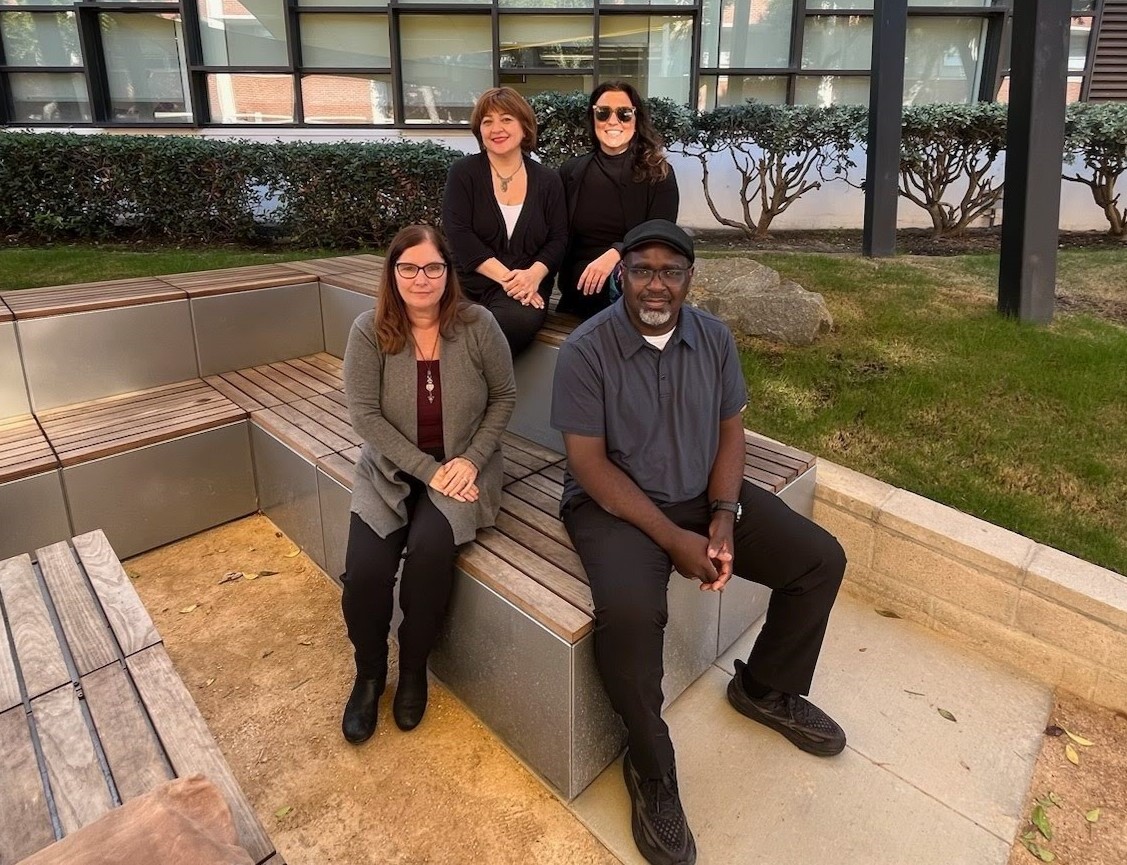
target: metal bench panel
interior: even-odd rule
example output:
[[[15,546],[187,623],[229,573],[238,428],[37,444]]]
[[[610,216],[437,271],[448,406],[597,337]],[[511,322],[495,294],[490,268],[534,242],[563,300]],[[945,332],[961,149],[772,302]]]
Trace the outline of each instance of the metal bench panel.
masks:
[[[15,325],[12,321],[0,322],[0,418],[27,414],[30,410],[23,368],[17,343]]]
[[[323,567],[327,574],[337,585],[341,585],[341,576],[344,572],[350,516],[351,491],[318,468],[317,473],[317,484],[323,534],[324,552],[325,563]]]
[[[517,389],[517,402],[508,427],[509,431],[531,440],[544,447],[562,453],[564,448],[562,435],[551,427],[549,422],[554,374],[559,348],[535,339],[513,364]]]
[[[196,377],[198,373],[188,301],[181,300],[21,320],[17,325],[32,406],[37,411],[153,387]]]
[[[60,473],[58,469],[0,484],[0,559],[31,551],[72,534]]]
[[[320,299],[324,333],[324,348],[328,353],[343,358],[350,329],[354,321],[360,314],[373,308],[376,300],[371,296],[336,286],[322,281],[320,285]]]
[[[102,528],[119,557],[127,557],[256,511],[257,506],[247,421],[241,421],[65,468],[62,475],[76,534]]]
[[[324,343],[317,283],[307,283],[191,298],[191,307],[201,375],[207,375],[264,364],[323,351]]]
[[[252,423],[251,432],[260,508],[283,532],[323,569],[326,563],[316,466],[279,441],[256,424]]]

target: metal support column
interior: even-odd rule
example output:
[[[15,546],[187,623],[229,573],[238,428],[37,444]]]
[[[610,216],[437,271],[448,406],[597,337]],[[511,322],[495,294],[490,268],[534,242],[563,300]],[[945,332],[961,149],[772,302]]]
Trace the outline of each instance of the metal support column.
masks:
[[[895,254],[902,111],[906,45],[907,11],[905,0],[876,0],[874,12],[867,146],[863,243],[863,255],[871,257],[887,257]]]
[[[1038,323],[1049,323],[1053,318],[1066,99],[1068,46],[1071,0],[1022,0],[1013,10],[1012,50],[1005,176],[1005,205],[1003,213],[998,299],[998,308],[1003,314]]]

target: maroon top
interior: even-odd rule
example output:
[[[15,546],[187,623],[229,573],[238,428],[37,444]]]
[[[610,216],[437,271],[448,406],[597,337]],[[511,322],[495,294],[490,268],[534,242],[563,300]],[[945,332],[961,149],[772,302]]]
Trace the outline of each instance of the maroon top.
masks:
[[[438,359],[431,361],[417,360],[417,390],[418,394],[417,409],[417,445],[419,449],[441,460],[444,449],[441,394],[440,363]],[[433,390],[427,391],[428,370],[433,386]],[[428,397],[433,396],[433,401]]]

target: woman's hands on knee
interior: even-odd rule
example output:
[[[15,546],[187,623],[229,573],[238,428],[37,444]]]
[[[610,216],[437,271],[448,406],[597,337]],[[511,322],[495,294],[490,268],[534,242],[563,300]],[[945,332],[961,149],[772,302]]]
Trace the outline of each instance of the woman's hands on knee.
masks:
[[[429,486],[441,493],[458,501],[467,502],[477,501],[479,493],[476,483],[476,479],[478,472],[477,467],[469,460],[463,457],[455,457],[441,466],[431,479]]]

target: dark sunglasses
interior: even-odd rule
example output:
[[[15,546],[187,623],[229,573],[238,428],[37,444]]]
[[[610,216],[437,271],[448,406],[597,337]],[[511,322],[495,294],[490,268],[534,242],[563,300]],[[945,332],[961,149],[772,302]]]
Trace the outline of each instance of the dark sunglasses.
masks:
[[[592,109],[596,120],[600,122],[606,122],[610,120],[613,113],[621,123],[628,123],[634,120],[636,113],[636,109],[632,107],[621,107],[613,108],[609,106],[595,105]]]

